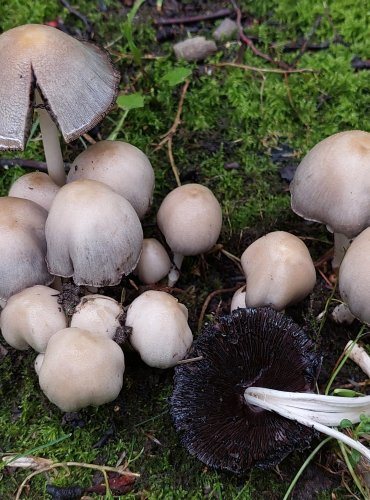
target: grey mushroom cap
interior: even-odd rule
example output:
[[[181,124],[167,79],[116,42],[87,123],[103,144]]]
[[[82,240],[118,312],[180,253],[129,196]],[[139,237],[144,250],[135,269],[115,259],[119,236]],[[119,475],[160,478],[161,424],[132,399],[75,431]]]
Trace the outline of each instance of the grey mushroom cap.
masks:
[[[49,210],[52,203],[60,187],[53,181],[49,175],[43,172],[31,172],[20,177],[13,183],[9,191],[9,196],[27,199],[33,201],[41,206],[46,210]]]
[[[54,28],[44,25],[30,24],[11,29],[0,36],[0,102],[1,106],[0,119],[0,149],[24,149],[32,117],[34,93],[36,86],[39,91],[48,111],[59,127],[66,142],[72,141],[95,126],[107,113],[115,101],[120,74],[113,68],[107,53],[90,43],[78,40]]]
[[[46,252],[45,226],[47,211],[33,201],[12,197],[0,197],[0,277],[0,299],[5,300],[14,294],[28,287],[39,284],[46,285],[51,283],[53,279],[47,268],[45,260]]]
[[[140,219],[144,217],[152,201],[155,178],[153,169],[147,156],[138,148],[130,144],[119,141],[107,141],[98,142],[88,148],[76,157],[68,174],[67,182],[83,179],[92,179],[106,184],[112,189],[129,201],[136,211]]]
[[[123,275],[127,275],[136,267],[142,249],[143,235],[141,224],[136,212],[127,200],[102,183],[91,180],[81,180],[67,184],[60,189],[53,202],[46,223],[45,231],[47,244],[47,262],[51,273],[58,276],[71,277],[77,285],[104,286],[110,286],[118,284]]]
[[[325,139],[314,146],[304,158],[298,167],[290,187],[291,193],[291,205],[294,212],[306,219],[326,224],[332,232],[343,234],[349,238],[353,238],[370,224],[370,133],[358,130],[337,133]]]
[[[348,306],[353,315],[366,324],[370,324],[370,276],[368,270],[370,267],[370,227],[359,234],[354,240],[348,249],[344,257],[339,270],[339,286],[340,294],[343,300]]]

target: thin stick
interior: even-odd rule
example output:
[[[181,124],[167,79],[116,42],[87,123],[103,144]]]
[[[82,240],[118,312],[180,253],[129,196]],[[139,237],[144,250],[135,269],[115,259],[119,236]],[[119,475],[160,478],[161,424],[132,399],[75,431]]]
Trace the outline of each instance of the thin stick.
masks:
[[[202,326],[203,320],[208,306],[211,300],[216,296],[220,294],[227,293],[235,292],[239,287],[239,285],[233,287],[232,288],[220,289],[215,290],[208,295],[205,300],[202,307],[198,322],[198,331],[200,331]]]
[[[178,187],[181,186],[181,183],[179,171],[175,163],[173,155],[172,146],[172,137],[169,137],[167,144],[167,149],[169,161]]]
[[[33,160],[28,160],[16,158],[12,158],[14,159],[0,159],[0,168],[15,166],[19,166],[25,168],[36,169],[45,172],[47,172],[47,167],[46,162],[37,161]]]
[[[229,9],[222,9],[213,13],[196,15],[197,16],[188,16],[172,18],[161,18],[154,21],[154,24],[162,26],[166,25],[179,24],[186,24],[195,23],[200,21],[204,21],[217,19],[230,16],[233,12]]]
[[[303,68],[297,69],[293,68],[285,69],[267,68],[263,68],[232,62],[223,62],[219,63],[215,63],[211,66],[218,67],[233,67],[249,71],[264,73],[272,73],[281,74],[286,75],[284,74],[303,73],[315,73],[316,71],[312,69],[308,68]]]
[[[179,365],[181,365],[195,362],[199,361],[203,359],[203,356],[197,356],[199,357],[190,358],[178,361],[176,364]]]

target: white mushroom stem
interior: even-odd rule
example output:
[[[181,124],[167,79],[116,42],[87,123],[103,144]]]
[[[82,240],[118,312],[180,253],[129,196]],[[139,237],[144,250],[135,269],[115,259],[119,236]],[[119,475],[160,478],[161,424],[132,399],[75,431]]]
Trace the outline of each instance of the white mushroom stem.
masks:
[[[183,255],[176,253],[174,253],[172,261],[173,261],[173,265],[170,270],[168,276],[168,285],[169,287],[173,287],[176,283],[178,280],[180,276],[180,271],[184,257]]]
[[[248,404],[263,408],[269,411],[273,411],[288,419],[294,420],[302,424],[315,429],[320,432],[339,440],[361,453],[370,463],[370,450],[354,439],[332,427],[340,425],[342,419],[347,419],[354,423],[360,422],[360,414],[370,415],[370,396],[355,398],[317,395],[309,393],[299,393],[289,392],[257,387],[249,387],[244,394],[245,399]]]
[[[338,233],[334,233],[334,254],[332,262],[332,268],[335,269],[339,269],[340,266],[346,252],[350,244],[350,239],[346,236],[344,234]]]
[[[359,346],[356,342],[350,341],[346,345],[344,351],[346,355],[348,351],[348,357],[358,365],[366,375],[370,378],[370,357],[363,347]]]
[[[42,107],[37,108],[44,149],[48,172],[53,181],[60,186],[64,185],[66,181],[66,176],[59,138],[59,132],[48,112]],[[44,102],[39,92],[36,90],[36,105],[43,105]]]

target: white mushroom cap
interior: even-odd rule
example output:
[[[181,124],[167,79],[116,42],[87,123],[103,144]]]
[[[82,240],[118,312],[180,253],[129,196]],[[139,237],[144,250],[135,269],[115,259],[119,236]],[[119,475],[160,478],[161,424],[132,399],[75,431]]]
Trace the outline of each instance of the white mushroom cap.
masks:
[[[244,285],[235,292],[232,298],[231,304],[230,307],[230,313],[238,308],[245,308],[246,306],[246,285]]]
[[[136,211],[140,219],[143,218],[151,203],[154,189],[154,171],[148,158],[143,152],[133,145],[124,142],[116,141],[101,141],[89,147],[83,152],[77,156],[72,165],[67,177],[67,182],[74,181],[80,179],[90,179],[98,181],[108,185],[112,189],[129,201]]]
[[[339,286],[340,294],[343,300],[348,306],[353,315],[365,323],[370,324],[370,275],[369,271],[370,267],[370,227],[359,234],[353,241],[346,253],[339,270]]]
[[[169,246],[174,253],[186,256],[197,255],[208,251],[216,242],[220,234],[222,223],[222,211],[219,203],[213,194],[207,187],[197,184],[188,184],[176,188],[165,197],[159,209],[157,216],[157,223]]]
[[[134,273],[137,274],[141,282],[148,284],[156,283],[166,276],[169,272],[171,267],[171,261],[165,249],[161,243],[154,238],[148,238],[143,240],[143,249],[137,266]]]
[[[48,211],[60,187],[52,180],[50,176],[42,172],[31,172],[20,177],[13,183],[9,191],[9,196],[27,199],[33,201],[41,206]]]
[[[293,303],[298,302],[310,293],[315,285],[316,277],[315,268],[306,245],[297,237],[284,231],[278,231],[269,233],[252,243],[244,252],[241,258],[241,263],[247,280],[246,299],[246,307],[253,307],[270,306],[278,311]]]
[[[97,406],[114,400],[118,395],[122,387],[125,364],[122,350],[116,343],[107,337],[77,328],[67,328],[58,332],[51,337],[42,361],[40,359],[37,364],[40,386],[48,399],[62,410],[68,412],[75,411],[90,405]]]
[[[104,335],[112,339],[116,333],[117,329],[121,327],[120,319],[123,313],[123,309],[122,305],[112,298],[102,295],[95,294],[84,296],[76,307],[74,313],[71,318],[70,326],[88,330],[94,333]]]
[[[81,180],[67,184],[60,189],[51,207],[45,229],[47,244],[47,261],[50,272],[58,276],[71,277],[77,285],[88,285],[96,287],[114,285],[119,283],[123,274],[127,275],[136,267],[142,249],[143,233],[139,218],[129,202],[102,183],[91,180]]]
[[[159,368],[167,368],[176,365],[177,361],[183,359],[192,343],[193,337],[187,322],[188,312],[186,307],[169,294],[159,291],[146,291],[133,301],[127,310],[126,325],[132,328],[132,333],[130,337],[130,341],[134,349],[138,351],[142,359],[147,365]]]
[[[0,297],[3,301],[25,288],[38,284],[50,284],[54,278],[48,272],[45,260],[46,251],[45,224],[47,213],[41,206],[31,201],[13,197],[0,197]]]
[[[70,142],[95,126],[108,112],[115,100],[120,75],[113,67],[106,52],[102,51],[94,44],[77,40],[57,29],[43,25],[29,24],[12,29],[0,35],[0,61],[1,65],[0,82],[0,149],[23,149],[29,129],[32,111],[30,98],[34,93],[35,86],[37,86],[49,112],[58,124],[65,140]]]
[[[67,319],[60,304],[58,304],[58,291],[41,284],[25,289],[9,298],[5,307],[1,313],[0,318],[0,324],[1,332],[6,342],[16,349],[23,350],[27,349],[31,347],[38,352],[45,352],[46,347],[51,336],[58,331],[67,327]]]
[[[291,201],[293,211],[306,219],[325,223],[332,232],[343,234],[349,238],[353,238],[370,224],[370,133],[357,130],[336,133],[325,139],[312,148],[302,161],[298,167],[290,187],[292,197]]]

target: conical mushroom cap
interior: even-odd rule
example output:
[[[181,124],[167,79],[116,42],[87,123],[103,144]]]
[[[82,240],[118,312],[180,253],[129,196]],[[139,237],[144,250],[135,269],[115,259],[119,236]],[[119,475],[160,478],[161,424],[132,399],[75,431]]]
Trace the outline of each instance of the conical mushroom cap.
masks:
[[[312,392],[321,362],[321,356],[314,350],[314,346],[302,330],[287,317],[269,308],[254,309],[238,309],[229,316],[221,317],[219,322],[209,326],[195,342],[188,354],[188,358],[202,357],[202,359],[175,367],[175,385],[171,403],[171,413],[177,430],[182,433],[182,442],[189,452],[208,465],[241,474],[253,466],[268,468],[277,464],[294,449],[305,449],[314,435],[313,430],[275,413],[250,406],[245,402],[244,393],[248,387],[255,386],[281,390],[307,392]]]
[[[66,142],[70,142],[96,125],[110,109],[116,97],[119,75],[113,67],[107,54],[93,44],[78,40],[50,26],[30,24],[11,29],[0,36],[0,109],[0,149],[23,149],[28,135],[33,109],[32,104],[35,86],[39,89],[47,109],[59,127]]]

